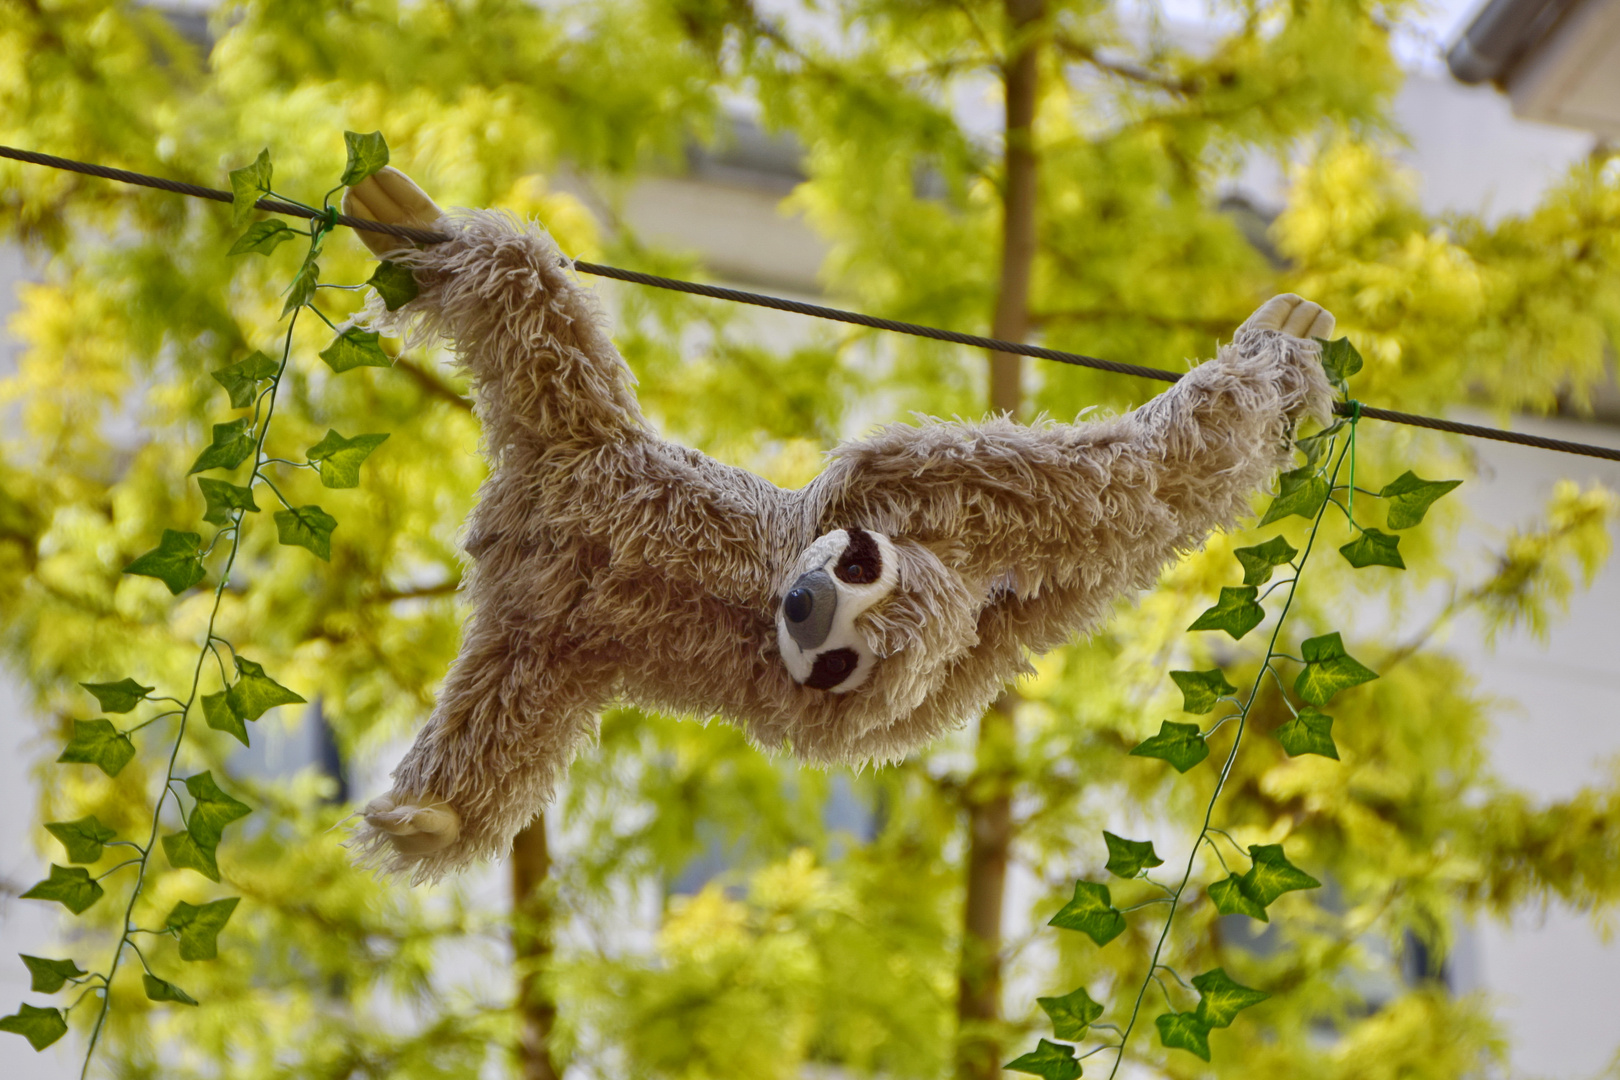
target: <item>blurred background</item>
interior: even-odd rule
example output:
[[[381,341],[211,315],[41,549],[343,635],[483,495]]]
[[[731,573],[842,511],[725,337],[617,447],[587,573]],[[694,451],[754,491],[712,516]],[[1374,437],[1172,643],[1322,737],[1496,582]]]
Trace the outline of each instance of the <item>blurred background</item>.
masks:
[[[315,201],[343,168],[343,130],[382,130],[397,164],[446,206],[499,206],[543,220],[569,254],[1165,368],[1206,357],[1261,300],[1287,289],[1323,302],[1368,361],[1352,390],[1364,401],[1620,447],[1620,1],[1594,0],[1191,2],[967,0],[134,4],[0,0],[0,143],[215,186],[268,146],[279,191]],[[1040,659],[996,728],[976,724],[893,768],[817,771],[756,751],[729,727],[617,708],[514,857],[431,889],[369,876],[340,845],[349,810],[382,790],[457,646],[458,531],[483,473],[465,385],[439,354],[408,348],[397,367],[329,378],[315,332],[297,338],[275,440],[294,454],[326,430],[391,432],[356,491],[318,493],[338,521],[330,566],[252,531],[222,613],[229,638],[311,702],[268,713],[245,748],[198,724],[181,757],[230,781],[257,811],[220,846],[221,885],[160,865],[141,916],[226,894],[244,896],[214,963],[188,964],[154,946],[152,965],[202,1001],[194,1010],[154,1004],[122,979],[93,1074],[180,1077],[983,1077],[1051,1031],[1033,999],[1085,986],[1120,1019],[1159,924],[1144,918],[1104,950],[1044,926],[1080,877],[1102,874],[1105,826],[1185,859],[1214,770],[1176,774],[1124,752],[1180,709],[1166,670],[1214,663],[1253,681],[1253,648],[1182,631],[1232,577],[1231,551],[1261,534],[1218,536],[1087,641]],[[1266,696],[1216,820],[1244,843],[1280,843],[1327,887],[1280,900],[1264,929],[1194,899],[1169,947],[1184,971],[1219,966],[1275,996],[1214,1037],[1211,1065],[1137,1035],[1122,1076],[1620,1078],[1620,712],[1620,574],[1610,564],[1620,465],[1367,423],[1358,466],[1376,488],[1406,469],[1466,483],[1403,542],[1408,572],[1312,562],[1293,639],[1333,630],[1383,677],[1334,701],[1340,761],[1286,757],[1269,734],[1287,713]],[[209,425],[233,416],[207,371],[278,342],[277,311],[297,255],[226,257],[233,235],[224,207],[0,161],[0,814],[0,1012],[34,1002],[18,951],[104,964],[114,904],[73,920],[20,894],[61,854],[40,823],[91,814],[134,830],[164,771],[156,738],[118,778],[53,762],[72,720],[96,715],[74,681],[122,678],[183,689],[207,600],[118,572],[168,528],[200,530],[201,496],[182,478]],[[812,477],[831,443],[914,413],[1072,417],[1140,404],[1158,385],[1031,362],[994,390],[982,354],[585,279],[602,296],[650,417],[670,436],[793,487]],[[5,1035],[0,1056],[12,1078],[76,1075],[89,1019],[78,1010],[71,1035],[42,1054]],[[321,261],[327,280],[362,282],[372,265],[353,237],[337,235]]]

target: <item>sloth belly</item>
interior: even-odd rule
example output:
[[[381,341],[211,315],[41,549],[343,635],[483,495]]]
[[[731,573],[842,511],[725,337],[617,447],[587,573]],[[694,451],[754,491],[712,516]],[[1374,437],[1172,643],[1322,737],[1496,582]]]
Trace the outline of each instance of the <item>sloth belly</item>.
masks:
[[[656,575],[643,566],[635,574],[605,572],[591,581],[563,622],[563,633],[597,655],[610,660],[625,695],[638,704],[706,714],[735,697],[737,685],[778,679],[782,664],[775,654],[774,627],[769,608],[732,603],[700,588],[689,579]]]

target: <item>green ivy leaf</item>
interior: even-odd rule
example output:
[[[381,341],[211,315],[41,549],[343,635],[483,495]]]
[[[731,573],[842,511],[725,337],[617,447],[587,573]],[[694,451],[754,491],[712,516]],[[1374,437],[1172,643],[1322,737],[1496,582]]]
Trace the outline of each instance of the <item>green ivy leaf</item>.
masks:
[[[1320,887],[1320,882],[1291,864],[1286,858],[1281,845],[1252,845],[1249,850],[1253,864],[1249,872],[1243,877],[1241,885],[1244,895],[1264,908],[1286,892]]]
[[[268,676],[260,664],[239,656],[235,660],[239,678],[226,694],[231,711],[240,719],[255,721],[271,708],[281,705],[307,703],[305,699]]]
[[[249,357],[211,372],[211,377],[227,391],[233,408],[247,408],[253,405],[258,381],[276,378],[280,368],[276,362],[262,352],[255,351]]]
[[[1401,530],[1415,526],[1423,520],[1429,507],[1437,500],[1461,484],[1460,480],[1434,481],[1423,480],[1410,470],[1384,487],[1378,494],[1389,501],[1387,525],[1390,529]]]
[[[115,777],[134,757],[135,749],[128,735],[117,730],[110,721],[103,719],[73,720],[73,735],[57,761],[61,763],[79,763],[96,765],[110,777]]]
[[[1320,512],[1330,493],[1330,485],[1326,479],[1318,475],[1312,467],[1306,467],[1281,474],[1279,481],[1279,494],[1273,501],[1259,523],[1262,527],[1290,516],[1299,516],[1310,520]]]
[[[213,442],[200,453],[187,475],[218,468],[230,470],[236,468],[254,452],[254,441],[249,431],[250,420],[245,417],[225,423],[213,425]]]
[[[363,434],[347,439],[330,428],[321,441],[308,449],[306,456],[310,462],[320,462],[320,476],[323,486],[330,488],[353,488],[358,486],[360,466],[374,450],[389,438],[388,434]]]
[[[1151,842],[1125,839],[1105,830],[1103,834],[1109,855],[1105,868],[1116,876],[1128,879],[1136,878],[1142,870],[1163,865],[1163,860],[1157,857]]]
[[[1296,447],[1307,456],[1307,467],[1314,467],[1327,451],[1334,437],[1346,426],[1344,420],[1338,420],[1316,434],[1297,440]]]
[[[347,130],[344,134],[347,151],[347,162],[340,181],[342,185],[352,187],[379,171],[389,163],[389,152],[385,141],[379,130],[365,135]]]
[[[1245,915],[1263,922],[1270,922],[1264,907],[1245,894],[1242,888],[1242,878],[1234,873],[1227,878],[1209,885],[1207,893],[1219,912],[1224,915],[1239,914]]]
[[[1082,987],[1063,997],[1037,997],[1037,1003],[1049,1016],[1054,1026],[1054,1034],[1056,1038],[1072,1041],[1077,1041],[1085,1038],[1089,1026],[1103,1014],[1104,1006],[1091,999],[1085,988]]]
[[[54,1008],[40,1008],[22,1003],[17,1014],[0,1017],[0,1030],[23,1035],[37,1051],[42,1051],[62,1037],[69,1029],[61,1012]]]
[[[185,779],[185,785],[195,802],[189,818],[189,832],[200,844],[212,847],[218,844],[225,826],[250,814],[251,808],[230,796],[219,788],[209,771]]]
[[[1168,1048],[1179,1048],[1189,1051],[1207,1062],[1211,1059],[1208,1037],[1210,1028],[1194,1013],[1172,1013],[1161,1014],[1155,1022],[1158,1029],[1161,1043]]]
[[[1270,579],[1276,567],[1287,565],[1299,552],[1281,536],[1277,536],[1260,545],[1236,549],[1234,554],[1244,571],[1243,585],[1248,586],[1258,586],[1266,584]]]
[[[278,531],[279,542],[285,546],[302,546],[324,560],[330,561],[330,537],[338,522],[318,506],[310,505],[276,512],[274,516]]]
[[[1183,711],[1196,714],[1207,714],[1213,710],[1222,696],[1236,693],[1237,688],[1228,683],[1221,668],[1199,671],[1170,671],[1170,677],[1181,690],[1184,698]]]
[[[272,167],[268,149],[264,149],[252,165],[230,171],[229,176],[233,196],[232,207],[232,225],[239,227],[248,221],[258,200],[271,186]]]
[[[71,863],[88,864],[96,862],[101,858],[105,844],[116,838],[116,832],[98,820],[93,814],[73,821],[48,823],[44,826],[64,847]]]
[[[1056,1044],[1040,1038],[1036,1050],[1023,1055],[1004,1065],[1005,1069],[1038,1076],[1046,1080],[1078,1080],[1082,1075],[1082,1065],[1074,1058],[1074,1049],[1069,1046]]]
[[[1295,691],[1306,701],[1314,705],[1324,705],[1339,691],[1377,679],[1378,675],[1348,655],[1343,646],[1340,633],[1333,633],[1305,640],[1302,644],[1302,656],[1306,664],[1295,681]]]
[[[1204,612],[1188,627],[1189,631],[1208,630],[1224,630],[1235,639],[1240,639],[1262,622],[1265,616],[1264,610],[1256,600],[1259,591],[1254,586],[1222,587],[1218,603]]]
[[[223,527],[233,523],[232,511],[260,512],[250,488],[215,479],[199,477],[197,482],[206,502],[204,521]]]
[[[186,779],[185,784],[194,801],[186,831],[163,837],[163,847],[171,865],[178,869],[193,869],[216,882],[220,881],[216,853],[225,826],[251,813],[251,808],[221,791],[208,771]]]
[[[126,678],[114,683],[83,683],[79,684],[96,698],[103,711],[112,714],[124,714],[135,708],[155,687],[140,684],[131,678]]]
[[[393,311],[416,298],[419,293],[419,286],[410,267],[384,260],[366,283],[372,286],[383,300],[388,311]]]
[[[212,694],[203,695],[201,699],[205,721],[210,728],[228,733],[236,738],[245,746],[250,745],[248,734],[243,719],[230,707],[227,691]]]
[[[1163,759],[1168,762],[1180,773],[1184,773],[1208,757],[1209,749],[1197,725],[1177,723],[1166,720],[1162,722],[1160,732],[1146,740],[1130,751],[1130,755]]]
[[[237,896],[195,906],[183,901],[176,904],[166,920],[165,929],[179,932],[179,952],[182,959],[188,961],[212,960],[218,956],[217,938],[241,900]]]
[[[361,366],[392,367],[393,361],[379,344],[380,336],[377,332],[363,330],[357,327],[350,327],[337,336],[329,346],[318,354],[335,373],[342,373]]]
[[[1339,761],[1339,755],[1331,733],[1333,718],[1313,706],[1306,706],[1298,715],[1277,729],[1274,734],[1290,758],[1306,754],[1315,754]]]
[[[1075,886],[1074,897],[1050,919],[1048,925],[1085,933],[1099,946],[1103,946],[1123,932],[1126,927],[1125,916],[1112,905],[1109,889],[1103,885],[1078,880]]]
[[[162,836],[162,845],[171,866],[176,869],[193,869],[216,883],[221,880],[214,848],[202,848],[188,831]]]
[[[60,903],[75,915],[81,914],[100,899],[104,894],[102,887],[91,878],[87,870],[82,867],[63,867],[52,863],[48,878],[36,884],[22,894],[22,898],[28,898],[55,901]]]
[[[1374,528],[1364,530],[1361,536],[1339,548],[1340,553],[1354,567],[1358,569],[1374,565],[1380,565],[1400,569],[1407,568],[1398,550],[1400,538]]]
[[[197,1007],[198,1002],[178,986],[149,973],[142,975],[146,995],[150,1000],[160,1002],[173,1002]]]
[[[268,257],[279,244],[292,239],[300,234],[278,219],[266,219],[253,224],[237,239],[227,253],[232,256],[248,253],[257,253]]]
[[[1331,383],[1342,392],[1348,394],[1348,379],[1362,370],[1363,360],[1359,353],[1345,336],[1331,341],[1316,339],[1322,347],[1321,361]]]
[[[56,993],[71,979],[75,979],[89,974],[70,959],[58,960],[19,954],[31,974],[31,991],[38,993]]]
[[[124,568],[123,573],[157,578],[165,584],[173,595],[177,595],[201,581],[207,575],[202,562],[201,538],[198,534],[165,529],[157,547],[143,554]]]
[[[1231,979],[1221,967],[1192,978],[1191,982],[1201,995],[1195,1016],[1208,1028],[1227,1028],[1239,1012],[1267,1000],[1272,995],[1242,985]]]
[[[320,275],[320,269],[312,251],[300,268],[287,292],[287,297],[280,317],[284,317],[296,310],[311,303],[316,293]]]

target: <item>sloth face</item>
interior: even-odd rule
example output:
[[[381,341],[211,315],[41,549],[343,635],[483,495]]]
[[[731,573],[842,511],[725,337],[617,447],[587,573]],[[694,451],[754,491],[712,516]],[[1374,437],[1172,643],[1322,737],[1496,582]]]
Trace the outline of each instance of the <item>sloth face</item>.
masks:
[[[886,536],[855,528],[835,530],[817,539],[798,560],[799,575],[783,596],[777,612],[778,643],[784,662],[795,681],[815,689],[839,693],[851,691],[866,683],[878,660],[854,625],[857,617],[890,594],[897,585],[898,571],[893,545]]]

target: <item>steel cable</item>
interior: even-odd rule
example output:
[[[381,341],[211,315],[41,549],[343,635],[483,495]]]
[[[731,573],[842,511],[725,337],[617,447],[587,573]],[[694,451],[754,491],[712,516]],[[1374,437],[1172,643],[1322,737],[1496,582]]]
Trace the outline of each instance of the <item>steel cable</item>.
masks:
[[[767,295],[660,276],[574,259],[571,264],[579,273],[902,334],[1166,382],[1179,381],[1180,374],[1166,370],[1116,362],[1075,353],[963,333]],[[1620,449],[1580,443],[1368,406],[1361,407],[1361,417],[1455,434],[1620,462]],[[229,192],[0,145],[0,157],[226,203],[234,202]],[[338,214],[334,222],[351,228],[393,235],[421,244],[443,243],[451,237],[439,232],[389,224]],[[326,217],[307,208],[265,197],[255,204],[261,210],[313,219]],[[1335,414],[1348,417],[1353,407],[1347,402],[1335,402]]]

